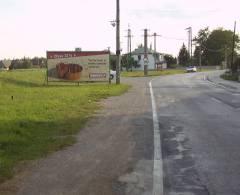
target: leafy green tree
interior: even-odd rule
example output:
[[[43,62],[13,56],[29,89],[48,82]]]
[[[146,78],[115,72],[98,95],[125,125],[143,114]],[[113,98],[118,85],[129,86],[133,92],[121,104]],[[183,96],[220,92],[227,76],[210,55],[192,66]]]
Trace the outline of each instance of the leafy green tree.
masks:
[[[24,58],[22,63],[21,66],[23,69],[27,69],[32,67],[33,65],[32,66],[32,61],[29,59]]]
[[[235,59],[234,64],[235,68],[236,66],[236,69],[240,70],[240,56],[239,56]]]
[[[134,59],[131,55],[127,54],[128,55],[123,55],[121,61],[121,66],[126,68],[126,69],[128,72],[130,68],[132,72],[132,67],[133,67],[135,63]]]
[[[189,52],[187,50],[185,44],[183,44],[183,45],[179,52],[178,59],[180,65],[187,66],[189,62],[190,58]]]
[[[173,65],[177,64],[177,59],[172,56],[172,55],[167,54],[163,56],[165,57],[164,58],[166,62],[168,67],[171,67],[169,66]]]
[[[116,55],[110,55],[110,69],[115,70],[116,70]]]
[[[229,30],[225,30],[221,28],[214,30],[209,36],[207,41],[206,56],[210,65],[218,65],[222,63],[223,60],[224,62],[225,52],[225,48],[229,50],[232,46],[233,32]],[[239,48],[239,38],[237,34],[236,37],[236,48]]]
[[[198,33],[197,37],[194,38],[193,41],[195,44],[196,45],[194,53],[194,63],[197,64],[198,64],[199,60],[200,52],[201,54],[201,59],[203,64],[207,64],[207,60],[206,55],[207,51],[206,47],[207,49],[207,43],[209,36],[212,33],[209,31],[209,27],[205,27],[207,28],[200,29]]]
[[[194,41],[197,45],[195,49],[194,56],[195,60],[199,61],[199,55],[201,50],[202,63],[208,65],[220,65],[225,59],[225,51],[227,51],[227,55],[230,56],[231,52],[232,45],[233,33],[231,30],[225,30],[222,28],[215,29],[211,33],[208,28],[209,27],[202,29],[198,32],[198,36],[194,38]],[[239,37],[240,36],[236,35],[236,41],[235,43],[237,51],[240,47],[239,46],[240,42]]]
[[[194,62],[195,63],[198,61],[200,52],[200,46],[195,46],[195,49],[193,54]]]

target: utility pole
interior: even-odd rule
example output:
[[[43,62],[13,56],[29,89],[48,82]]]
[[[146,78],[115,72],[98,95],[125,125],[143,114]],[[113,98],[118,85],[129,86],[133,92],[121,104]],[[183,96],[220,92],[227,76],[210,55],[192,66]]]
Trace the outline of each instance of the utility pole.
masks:
[[[189,27],[184,30],[188,30],[188,51],[190,55],[190,59],[192,62],[192,27]]]
[[[147,49],[148,51],[147,46],[148,48],[147,44],[148,30],[146,29],[144,29],[144,76],[147,76],[148,74],[148,56],[147,51],[148,53]]]
[[[121,54],[120,49],[120,9],[119,0],[116,0],[116,84],[120,84],[120,52]]]
[[[157,33],[155,33],[153,34],[154,38],[154,66],[156,70],[156,52],[157,54],[156,49],[156,40],[157,36],[161,36],[162,35],[157,35]]]
[[[131,38],[132,38],[130,26],[128,24],[128,28],[127,33],[128,31],[126,38],[127,36],[127,52],[130,53],[131,53]]]
[[[225,65],[223,69],[227,69],[228,67],[228,60],[227,57],[228,59],[227,49],[227,45],[225,45]]]
[[[235,38],[236,26],[236,22],[235,20],[234,27],[233,40],[232,44],[232,48],[231,61],[231,69],[232,73],[236,73],[237,71],[237,67],[235,67],[234,62],[234,56],[235,42]]]
[[[202,70],[202,53],[201,48],[200,46],[199,57],[199,62],[200,70]]]
[[[132,40],[132,36],[131,32],[130,25],[128,25],[127,36],[124,37],[127,37],[127,49],[128,57],[130,56],[131,58],[131,48],[132,42],[131,44]],[[132,63],[131,65],[131,72],[132,70]],[[128,58],[126,59],[128,60]]]

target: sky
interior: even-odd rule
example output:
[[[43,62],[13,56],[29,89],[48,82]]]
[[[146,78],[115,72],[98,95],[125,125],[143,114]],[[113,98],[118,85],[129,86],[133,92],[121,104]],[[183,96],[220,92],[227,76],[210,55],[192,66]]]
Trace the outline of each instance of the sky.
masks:
[[[110,49],[115,52],[115,42],[116,30],[109,22],[116,19],[116,0],[13,0],[0,0],[0,59],[30,57],[46,57],[46,51],[56,50],[65,51],[73,50],[78,47],[85,51]],[[240,4],[240,0],[210,0],[202,0],[200,1],[188,0],[120,0],[120,13],[121,45],[122,53],[126,53],[127,49],[127,30],[129,25],[132,32],[132,51],[140,44],[143,44],[143,29],[149,29],[149,35],[156,33],[162,37],[157,37],[157,52],[172,54],[176,57],[183,43],[187,44],[188,33],[185,29],[191,26],[193,30],[193,38],[199,30],[208,26],[212,30],[221,27],[233,31],[234,21],[237,21],[237,33],[240,33],[240,14],[239,10]],[[153,37],[148,37],[148,43],[153,45]]]

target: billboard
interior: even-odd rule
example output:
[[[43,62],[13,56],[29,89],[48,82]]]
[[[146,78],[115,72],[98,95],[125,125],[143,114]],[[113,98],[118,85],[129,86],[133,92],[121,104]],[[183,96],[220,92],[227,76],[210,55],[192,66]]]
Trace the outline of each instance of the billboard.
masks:
[[[109,51],[47,51],[47,55],[48,77],[48,81],[70,81],[74,82],[89,81],[109,81]]]

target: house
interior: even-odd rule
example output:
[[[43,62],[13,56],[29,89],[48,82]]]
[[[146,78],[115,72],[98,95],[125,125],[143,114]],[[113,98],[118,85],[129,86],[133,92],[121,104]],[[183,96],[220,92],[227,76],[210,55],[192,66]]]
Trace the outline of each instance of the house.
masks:
[[[156,55],[154,51],[154,50],[148,48],[147,50],[148,68],[150,70],[162,69],[166,69],[167,67],[167,65],[164,59],[164,54],[157,52],[156,51]],[[137,62],[135,66],[133,66],[133,70],[144,70],[144,62],[145,64],[144,55],[144,47],[142,46],[140,46],[132,52],[131,55],[134,59]],[[154,57],[155,55],[156,57],[156,58]]]
[[[11,67],[11,62],[13,61],[10,60],[1,60],[0,63],[0,70],[9,70],[10,65]]]

